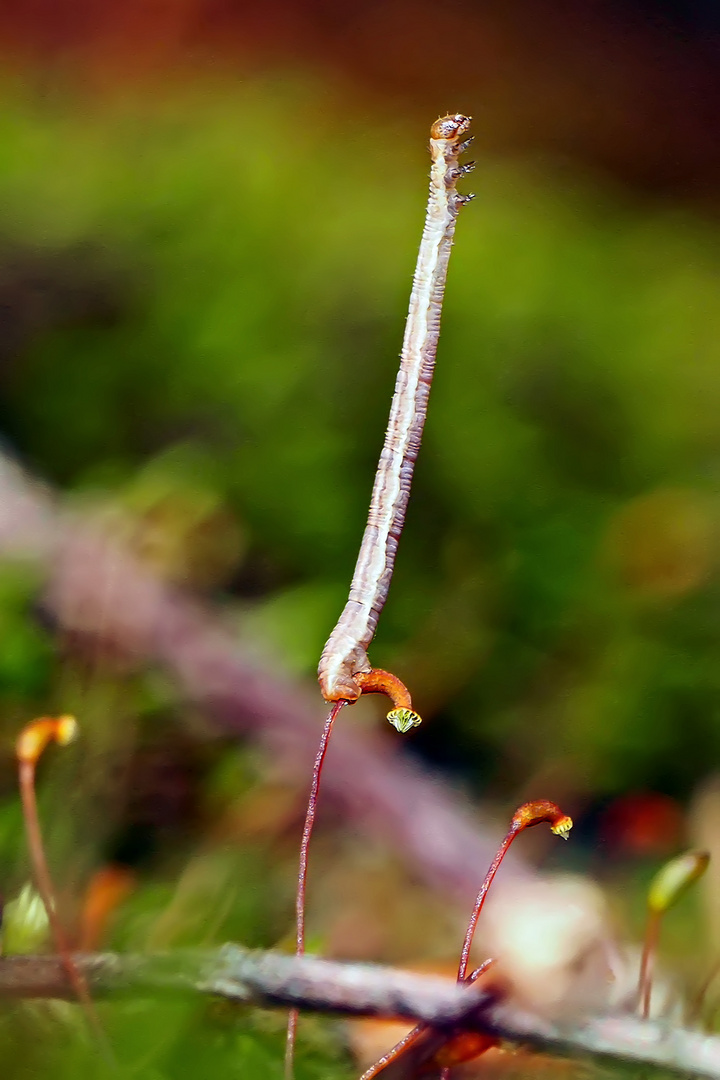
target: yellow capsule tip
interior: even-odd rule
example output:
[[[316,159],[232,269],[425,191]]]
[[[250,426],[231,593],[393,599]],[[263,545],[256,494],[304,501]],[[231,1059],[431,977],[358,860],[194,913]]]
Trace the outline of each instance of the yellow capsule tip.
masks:
[[[418,726],[422,721],[420,715],[411,709],[405,708],[398,708],[390,711],[387,715],[388,721],[402,734],[406,733],[414,727]]]

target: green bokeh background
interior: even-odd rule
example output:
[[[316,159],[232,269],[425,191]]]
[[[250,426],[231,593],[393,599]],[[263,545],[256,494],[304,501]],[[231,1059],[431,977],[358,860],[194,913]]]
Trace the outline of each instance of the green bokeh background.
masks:
[[[143,99],[39,101],[10,84],[0,94],[0,314],[6,330],[0,350],[0,429],[9,449],[76,502],[137,516],[158,569],[205,593],[238,620],[239,636],[307,681],[347,592],[389,404],[425,199],[425,133],[399,117],[342,110],[319,81],[291,78],[198,86]],[[392,592],[372,651],[375,662],[403,674],[425,719],[414,748],[477,796],[506,805],[535,782],[554,783],[581,810],[627,792],[649,790],[672,796],[682,808],[720,760],[720,631],[717,550],[720,485],[720,238],[714,221],[680,204],[651,204],[564,161],[494,157],[484,152],[480,120],[471,188],[478,196],[459,223],[430,412]],[[52,709],[81,709],[95,759],[129,752],[115,725],[127,722],[141,746],[160,715],[170,731],[194,726],[153,673],[122,681],[98,669],[90,686],[37,614],[38,580],[27,570],[0,568],[0,711],[5,748],[0,807],[0,847],[9,897],[17,894],[27,871],[12,769],[12,736],[27,718]],[[208,1007],[118,1005],[107,1026],[139,1076],[226,1075],[280,1077],[278,1022]],[[139,948],[218,807],[259,782],[263,768],[244,747],[214,746],[191,753],[197,790],[189,835],[162,833],[155,864],[125,908],[110,944]],[[292,859],[251,843],[223,856],[221,875],[233,898],[212,933],[266,947],[281,941],[291,921]],[[78,1018],[23,1004],[4,1014],[0,1045],[15,1077],[88,1070]],[[91,824],[53,820],[51,844],[70,890],[85,880],[107,837],[94,838]],[[352,1076],[335,1027],[309,1024],[298,1076]],[[49,768],[44,796],[49,813],[82,767],[79,749]],[[632,883],[655,866],[624,870],[631,928],[643,921]],[[183,921],[171,943],[193,944],[199,932]],[[698,945],[691,920],[675,949]],[[43,1046],[21,1052],[40,1024]]]

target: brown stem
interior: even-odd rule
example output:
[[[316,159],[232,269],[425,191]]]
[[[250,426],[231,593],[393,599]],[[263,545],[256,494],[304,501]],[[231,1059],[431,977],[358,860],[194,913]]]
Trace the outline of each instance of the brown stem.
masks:
[[[299,957],[249,950],[231,943],[212,950],[184,950],[177,953],[130,955],[111,954],[73,957],[97,994],[132,993],[135,1000],[173,993],[196,1003],[208,996],[269,1009],[287,1008],[291,1004],[312,1012],[330,1015],[415,1020],[419,1018],[442,1028],[452,1023],[469,1031],[491,1033],[504,1040],[566,1057],[595,1058],[607,1069],[614,1061],[623,1073],[643,1071],[720,1080],[720,1038],[684,1028],[644,1021],[630,1015],[589,1016],[574,1024],[565,1017],[559,1022],[521,1010],[478,989],[471,993],[449,980],[365,964],[338,963],[311,956]],[[0,957],[0,998],[53,998],[68,1000],[69,983],[58,955]]]
[[[37,885],[45,908],[56,948],[67,976],[85,1013],[88,1023],[97,1036],[103,1053],[109,1063],[115,1066],[116,1062],[97,1014],[84,977],[73,961],[69,943],[56,910],[53,885],[44,850],[35,794],[35,761],[20,758],[19,763],[19,784],[28,845]]]
[[[641,959],[638,988],[638,995],[642,1019],[649,1019],[651,999],[654,961],[657,948],[662,917],[662,913],[657,911],[649,911]]]
[[[687,1023],[694,1026],[700,1018],[706,996],[712,984],[720,972],[720,961],[715,961],[708,973],[700,985],[688,1009],[687,1016]]]
[[[396,1044],[367,1070],[361,1075],[360,1080],[372,1080],[382,1072],[406,1051],[411,1046],[415,1044],[420,1036],[429,1028],[427,1024],[418,1024],[413,1028]]]
[[[315,759],[301,843],[296,896],[296,956],[302,956],[305,950],[305,910],[309,846],[315,821],[321,774],[324,761],[335,720],[346,702],[342,700],[334,703],[326,719]],[[289,1080],[293,1078],[294,1053],[299,1010],[293,1009],[289,1013],[286,1042],[285,1065],[285,1077]]]
[[[296,955],[303,955],[305,948],[305,912],[309,846],[315,821],[321,773],[335,719],[347,701],[339,700],[334,703],[326,720],[314,764],[310,791],[301,844],[296,897]],[[401,733],[422,722],[420,716],[412,710],[410,694],[402,682],[389,672],[376,668],[358,675],[357,680],[362,693],[383,693],[391,699],[394,707],[388,714],[388,719]],[[298,1019],[298,1011],[294,1009],[289,1012],[286,1041],[285,1066],[285,1080],[292,1080]]]
[[[512,826],[503,840],[487,872],[476,898],[464,939],[458,969],[457,981],[460,983],[466,980],[470,953],[476,927],[488,891],[500,865],[509,847],[520,829]]]

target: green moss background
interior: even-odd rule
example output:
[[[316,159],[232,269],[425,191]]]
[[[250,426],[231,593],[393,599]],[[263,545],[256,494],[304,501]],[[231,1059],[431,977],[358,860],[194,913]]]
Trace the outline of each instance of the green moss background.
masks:
[[[401,120],[339,109],[322,83],[297,79],[203,86],[142,100],[37,99],[11,85],[0,96],[0,429],[8,448],[79,506],[100,504],[157,570],[202,592],[236,618],[239,637],[307,680],[346,594],[388,409],[425,201],[426,133]],[[479,120],[471,188],[478,196],[459,221],[430,413],[396,574],[373,652],[375,661],[404,675],[425,718],[414,748],[480,797],[507,804],[534,783],[552,781],[578,808],[645,788],[672,796],[682,807],[720,759],[720,632],[717,554],[720,466],[720,244],[716,223],[683,205],[647,202],[560,162],[488,157]],[[0,779],[0,852],[6,897],[16,896],[27,872],[12,765],[12,738],[30,716],[56,709],[81,711],[92,761],[128,760],[157,733],[193,730],[156,674],[123,679],[96,666],[92,681],[37,615],[38,580],[7,565],[0,572],[0,722],[5,750]],[[136,1075],[156,1079],[195,1075],[279,1078],[282,1033],[275,1018],[231,1017],[221,1009],[132,1002],[117,1006],[107,1026]],[[244,748],[214,745],[189,751],[177,774],[190,791],[182,829],[167,821],[137,858],[142,883],[122,911],[111,942],[130,949],[146,942],[217,810],[262,780],[262,765]],[[210,938],[270,946],[284,939],[292,919],[292,837],[270,852],[254,841],[223,855],[218,889],[202,896],[197,912],[219,912]],[[55,1006],[17,1005],[0,1022],[0,1055],[6,1075],[87,1074],[77,1017],[54,1018]],[[70,894],[109,850],[119,811],[103,832],[87,821],[52,819],[53,854]],[[309,1023],[298,1077],[352,1075],[335,1027]],[[50,816],[78,768],[88,776],[71,805],[102,805],[82,751],[48,766],[43,798]],[[198,941],[199,929],[184,915],[172,943]]]

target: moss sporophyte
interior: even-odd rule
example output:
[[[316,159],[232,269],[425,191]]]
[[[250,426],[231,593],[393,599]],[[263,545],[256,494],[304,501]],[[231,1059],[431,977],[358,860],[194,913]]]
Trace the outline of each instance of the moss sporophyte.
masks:
[[[106,1060],[113,1067],[116,1063],[99,1019],[84,976],[73,961],[69,942],[57,912],[55,894],[43,844],[35,792],[35,775],[37,763],[47,746],[53,742],[64,747],[76,738],[78,727],[75,717],[64,715],[56,718],[46,717],[36,719],[25,726],[16,741],[16,756],[18,763],[20,792],[29,850],[38,889],[45,908],[55,945],[69,979]]]
[[[544,799],[522,804],[512,817],[509,828],[480,886],[470,918],[462,947],[457,976],[457,982],[472,986],[493,964],[493,959],[487,959],[468,975],[469,958],[476,927],[489,890],[506,853],[516,837],[525,829],[547,822],[554,834],[566,840],[573,822],[556,804]],[[489,1035],[477,1035],[461,1031],[441,1040],[439,1049],[432,1051],[431,1061],[440,1068],[440,1080],[448,1080],[451,1066],[475,1058],[497,1044],[498,1040]],[[417,1026],[363,1074],[360,1080],[372,1080],[418,1043],[429,1031],[428,1025],[421,1024]]]
[[[413,283],[399,369],[384,445],[376,473],[368,518],[354,572],[348,600],[322,652],[318,673],[322,695],[331,705],[316,757],[301,846],[296,899],[296,954],[303,954],[305,943],[305,899],[309,842],[314,824],[321,771],[334,722],[343,706],[357,701],[363,693],[385,693],[394,704],[387,719],[402,734],[421,723],[405,686],[392,674],[371,667],[367,654],[387,597],[410,494],[412,475],[422,437],[439,336],[442,304],[456,221],[461,207],[473,197],[457,192],[455,183],[473,167],[472,163],[461,165],[458,159],[472,140],[466,138],[471,118],[458,113],[440,118],[430,128],[431,177],[427,211]],[[293,1076],[294,1046],[298,1015],[293,1009],[288,1022],[285,1070],[287,1080]]]

